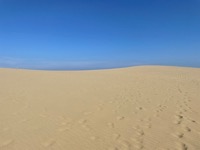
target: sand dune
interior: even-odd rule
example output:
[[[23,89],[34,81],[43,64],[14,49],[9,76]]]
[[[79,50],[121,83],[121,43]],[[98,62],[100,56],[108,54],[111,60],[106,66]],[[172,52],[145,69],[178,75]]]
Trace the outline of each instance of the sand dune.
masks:
[[[194,68],[168,67],[158,66],[143,66],[118,69],[91,71],[39,71],[8,69],[0,69],[0,150],[100,150],[200,150],[200,69]]]

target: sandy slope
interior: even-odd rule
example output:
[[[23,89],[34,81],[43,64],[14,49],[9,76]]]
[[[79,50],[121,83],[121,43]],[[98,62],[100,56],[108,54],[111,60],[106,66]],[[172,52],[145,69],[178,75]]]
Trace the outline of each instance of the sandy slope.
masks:
[[[100,150],[200,150],[200,69],[172,67],[150,66],[134,67],[120,69],[93,71],[69,71],[63,72],[35,71],[8,69],[0,69],[0,150]]]

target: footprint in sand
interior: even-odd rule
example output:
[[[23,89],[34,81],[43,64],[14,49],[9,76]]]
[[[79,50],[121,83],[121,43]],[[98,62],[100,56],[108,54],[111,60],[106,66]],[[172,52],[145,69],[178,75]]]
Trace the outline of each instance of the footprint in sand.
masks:
[[[145,108],[141,107],[137,107],[136,109],[141,111],[142,110]]]
[[[175,116],[179,119],[183,119],[183,116],[181,115],[177,115]]]
[[[198,124],[198,122],[191,118],[187,118],[187,121],[192,122],[190,123]]]
[[[134,146],[137,150],[140,150],[144,148],[144,143],[143,145],[144,141],[143,137],[145,134],[143,130],[143,128],[142,130],[139,126],[137,127],[133,127],[136,131],[137,137],[136,138],[132,138],[132,141],[135,143]]]
[[[186,144],[182,143],[176,143],[178,150],[188,150],[188,148]]]
[[[140,150],[144,148],[143,141],[143,139],[139,138],[134,138],[130,139],[132,140],[134,144],[134,148],[138,150]]]
[[[110,122],[107,124],[109,128],[114,128],[115,126],[113,125],[115,124]]]
[[[184,133],[180,132],[176,132],[178,133],[174,133],[173,135],[178,138],[183,138],[184,137]]]
[[[116,142],[116,145],[107,149],[108,150],[131,150],[132,148],[132,147],[131,143],[127,140],[122,140],[123,138],[121,140],[121,135],[119,133],[115,133],[112,135],[112,139]]]
[[[187,132],[191,132],[191,130],[188,126],[182,125],[181,125],[183,132],[179,132],[175,134],[177,138],[182,139],[184,136],[184,131]],[[188,146],[184,143],[183,142],[181,143],[176,143],[178,150],[188,150]],[[177,120],[179,123],[180,125],[182,121],[185,117],[182,115],[177,115],[175,116]]]
[[[147,119],[141,119],[140,121],[145,124],[144,125],[143,127],[149,129],[152,127],[151,120],[151,118],[145,118]]]
[[[175,118],[174,123],[178,125],[182,123],[183,120],[183,116],[181,115],[175,115]]]
[[[120,120],[124,120],[126,118],[123,116],[117,116],[117,118],[115,119]]]
[[[145,125],[143,126],[148,129],[152,128],[152,125],[149,123],[148,123]]]
[[[136,133],[140,136],[143,136],[144,135],[144,131],[142,130],[140,130]]]
[[[184,129],[184,130],[188,132],[191,132],[191,129],[188,127],[186,126],[182,128]]]
[[[156,108],[155,113],[154,117],[155,115],[155,117],[159,117],[160,113],[164,111],[167,107],[168,106],[162,105],[158,105],[157,107],[159,108]]]

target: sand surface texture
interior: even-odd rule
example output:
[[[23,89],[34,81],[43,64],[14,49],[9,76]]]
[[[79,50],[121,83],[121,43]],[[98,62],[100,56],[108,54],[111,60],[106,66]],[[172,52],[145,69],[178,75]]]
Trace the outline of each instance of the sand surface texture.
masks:
[[[200,69],[190,68],[151,66],[142,66],[121,69],[117,69],[93,71],[37,71],[9,69],[0,69],[0,150],[200,150]]]

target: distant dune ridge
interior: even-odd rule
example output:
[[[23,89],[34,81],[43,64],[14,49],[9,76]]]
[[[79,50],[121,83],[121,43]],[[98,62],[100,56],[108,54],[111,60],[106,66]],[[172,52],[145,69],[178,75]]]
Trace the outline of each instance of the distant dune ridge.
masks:
[[[172,67],[156,66],[142,66],[117,69],[82,71],[42,71],[7,69],[0,69],[0,150],[102,150],[200,150],[200,68],[194,68]]]

